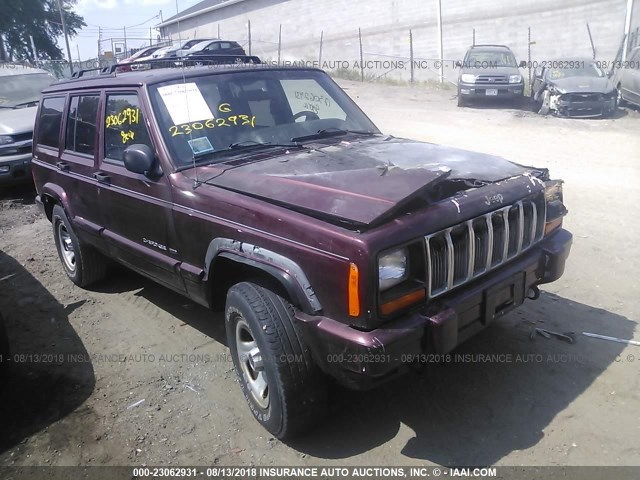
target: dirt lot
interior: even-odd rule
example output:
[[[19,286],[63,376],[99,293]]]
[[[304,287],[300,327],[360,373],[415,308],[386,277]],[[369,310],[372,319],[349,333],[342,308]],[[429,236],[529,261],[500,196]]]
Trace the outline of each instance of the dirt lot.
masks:
[[[435,364],[372,392],[333,391],[332,418],[311,435],[286,444],[272,438],[254,421],[239,390],[226,349],[221,318],[173,293],[123,269],[115,267],[107,279],[90,292],[77,288],[66,279],[56,254],[48,221],[38,213],[29,190],[13,189],[0,202],[0,309],[4,312],[14,353],[20,354],[0,393],[0,465],[130,465],[139,464],[382,465],[433,464],[572,465],[640,465],[638,409],[640,405],[640,348],[583,337],[584,331],[640,340],[636,325],[640,312],[638,239],[640,232],[640,113],[626,110],[609,120],[568,120],[541,117],[506,107],[456,108],[452,92],[340,82],[384,132],[501,155],[524,164],[549,167],[555,176],[566,179],[565,200],[571,213],[564,224],[576,235],[565,277],[545,288],[540,300],[527,303],[457,350],[461,354],[512,354],[512,362],[492,363],[477,361]],[[553,338],[530,341],[529,334],[536,325],[563,332],[578,332],[576,344],[571,345]]]

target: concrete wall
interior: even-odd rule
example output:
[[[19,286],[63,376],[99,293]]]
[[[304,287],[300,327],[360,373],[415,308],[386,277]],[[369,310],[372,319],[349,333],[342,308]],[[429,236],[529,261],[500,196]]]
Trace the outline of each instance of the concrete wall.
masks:
[[[165,34],[175,39],[202,35],[216,36],[219,30],[222,38],[235,39],[247,47],[248,41],[247,22],[251,21],[252,53],[265,58],[277,59],[278,29],[282,23],[282,60],[318,59],[321,32],[323,32],[323,61],[341,60],[352,63],[359,60],[358,28],[362,28],[362,40],[365,60],[393,60],[395,56],[409,58],[409,29],[413,31],[415,58],[438,59],[436,0],[325,0],[321,3],[315,0],[246,0],[208,13],[163,28]],[[528,60],[528,28],[531,27],[531,60],[548,60],[566,56],[592,56],[592,51],[586,24],[590,26],[598,59],[613,60],[622,42],[627,0],[442,0],[444,58],[453,60],[461,59],[467,47],[472,44],[474,27],[476,32],[476,43],[499,43],[511,46],[519,60]],[[377,68],[373,74],[409,78],[408,62],[404,69],[388,72],[389,68]],[[415,73],[419,80],[436,77],[430,61],[430,70],[420,70]],[[640,0],[635,0],[633,27],[640,26]],[[455,70],[446,63],[445,76],[456,79]]]

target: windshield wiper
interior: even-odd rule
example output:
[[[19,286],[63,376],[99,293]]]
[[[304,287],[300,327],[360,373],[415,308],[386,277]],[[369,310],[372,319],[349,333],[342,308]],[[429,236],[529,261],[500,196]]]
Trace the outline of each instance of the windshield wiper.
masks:
[[[250,140],[245,141],[237,142],[230,144],[227,150],[221,150],[223,151],[244,149],[261,148],[266,147],[273,148],[271,147],[294,148],[305,148],[294,140],[292,140],[292,143],[283,143],[261,142]]]
[[[335,127],[328,128],[319,130],[315,133],[299,137],[295,137],[290,140],[293,142],[297,142],[316,139],[327,138],[335,136],[339,136],[349,134],[355,134],[371,136],[376,134],[376,132],[366,131],[361,131],[344,129],[340,129]]]
[[[288,143],[281,143],[261,142],[250,140],[231,143],[227,149],[212,151],[196,155],[193,163],[184,165],[178,168],[177,171],[179,171],[191,168],[195,165],[200,166],[216,163],[222,163],[225,161],[224,154],[232,154],[232,153],[248,149],[279,148],[289,148],[304,149],[308,148],[296,142]]]

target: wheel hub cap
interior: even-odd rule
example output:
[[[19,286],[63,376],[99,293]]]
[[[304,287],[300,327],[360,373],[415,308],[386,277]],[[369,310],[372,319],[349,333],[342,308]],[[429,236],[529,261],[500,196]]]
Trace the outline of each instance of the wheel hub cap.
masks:
[[[253,335],[245,319],[241,318],[238,322],[236,328],[236,344],[240,366],[243,378],[253,399],[261,408],[266,409],[269,405],[269,388],[265,371],[263,358]]]

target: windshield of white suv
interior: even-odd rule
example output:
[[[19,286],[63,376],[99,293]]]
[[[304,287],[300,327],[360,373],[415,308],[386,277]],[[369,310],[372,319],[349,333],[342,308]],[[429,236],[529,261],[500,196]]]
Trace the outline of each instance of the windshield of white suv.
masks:
[[[472,68],[485,68],[508,67],[517,67],[516,59],[510,51],[482,50],[473,49],[473,50],[469,52],[465,61],[465,66]]]
[[[325,74],[318,71],[296,70],[264,70],[205,75],[156,84],[150,87],[151,98],[159,128],[171,151],[174,162],[178,167],[190,165],[195,161],[204,160],[210,162],[240,149],[256,149],[280,146],[297,146],[320,138],[355,134],[370,135],[379,133],[376,127],[342,90]]]
[[[4,76],[0,77],[0,108],[13,108],[30,104],[39,100],[42,90],[51,84],[56,79],[47,73],[38,74],[24,74]]]

